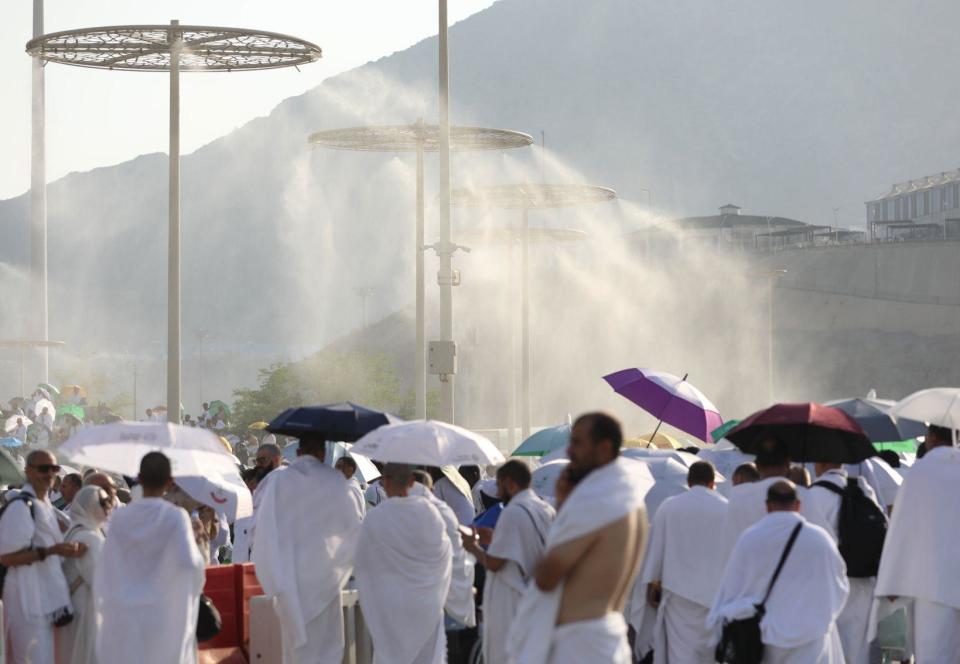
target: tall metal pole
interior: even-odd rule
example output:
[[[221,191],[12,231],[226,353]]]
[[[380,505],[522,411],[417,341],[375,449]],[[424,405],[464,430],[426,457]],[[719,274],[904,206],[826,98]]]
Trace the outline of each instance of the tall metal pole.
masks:
[[[768,403],[774,404],[774,376],[775,372],[774,367],[774,314],[773,310],[774,300],[774,276],[768,277],[768,305],[767,309],[768,319]]]
[[[134,360],[133,373],[133,414],[132,421],[136,421],[138,416],[137,411],[138,411],[137,394],[138,385],[137,366],[136,360]]]
[[[508,439],[511,451],[521,442],[516,440],[517,411],[517,401],[518,397],[517,382],[518,377],[517,364],[516,331],[518,320],[515,293],[515,242],[511,240],[507,247],[507,262],[508,260],[506,287],[507,294],[508,360],[509,364],[508,383],[509,394],[508,415]]]
[[[530,436],[531,430],[530,366],[529,301],[529,212],[528,208],[524,206],[522,223],[521,262],[521,414],[522,438],[524,441]]]
[[[181,378],[180,373],[180,341],[180,181],[179,164],[180,160],[179,131],[180,112],[179,105],[179,69],[182,38],[177,28],[179,21],[172,20],[169,39],[171,44],[169,111],[169,180],[168,223],[169,227],[168,252],[168,297],[167,364],[167,416],[169,422],[179,424],[181,420],[180,405]]]
[[[45,89],[43,60],[36,56],[32,60],[32,114],[31,137],[31,219],[30,245],[31,267],[31,308],[38,312],[30,320],[35,321],[37,338],[46,341],[48,337],[47,241],[46,183],[45,164]],[[43,0],[33,0],[33,33],[34,39],[44,34],[44,9]],[[49,382],[49,348],[40,346],[42,382]]]
[[[439,204],[440,236],[438,246],[440,265],[439,281],[440,291],[441,339],[448,342],[453,342],[453,321],[452,298],[453,275],[452,260],[453,249],[450,198],[450,148],[449,91],[447,13],[447,0],[439,0],[439,79],[438,83],[439,95],[438,103],[439,127]],[[441,374],[440,412],[439,419],[450,423],[454,423],[454,374]]]
[[[202,333],[199,336],[199,402],[203,404],[203,379],[204,375],[203,352],[203,343],[205,335],[206,334]]]
[[[423,121],[422,117],[417,120],[418,133],[416,155],[416,230],[415,234],[416,296],[416,342],[414,367],[415,399],[415,416],[420,419],[426,419],[426,369],[425,346],[425,287],[424,244],[425,240],[424,227],[425,208],[424,193],[424,148]]]

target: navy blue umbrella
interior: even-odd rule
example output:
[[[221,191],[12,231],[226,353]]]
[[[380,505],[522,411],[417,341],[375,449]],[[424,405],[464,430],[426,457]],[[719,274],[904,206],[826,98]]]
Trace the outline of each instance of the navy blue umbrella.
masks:
[[[395,416],[347,402],[332,404],[288,409],[272,420],[267,428],[270,432],[299,438],[309,434],[331,441],[352,442],[383,425],[403,422],[403,420]]]

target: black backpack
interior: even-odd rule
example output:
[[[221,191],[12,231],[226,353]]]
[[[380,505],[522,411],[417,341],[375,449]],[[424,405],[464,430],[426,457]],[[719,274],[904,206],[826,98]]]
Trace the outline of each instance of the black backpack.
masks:
[[[9,501],[0,511],[0,518],[1,520],[8,507],[16,502],[24,502],[27,506],[30,513],[31,519],[35,519],[34,510],[33,496],[28,494],[20,493]],[[6,574],[8,568],[0,563],[0,596],[2,596],[3,588]]]
[[[881,508],[864,493],[855,477],[848,477],[846,487],[842,489],[827,481],[813,483],[842,497],[838,517],[838,549],[846,564],[848,577],[857,578],[869,578],[877,575],[888,526],[887,517]]]

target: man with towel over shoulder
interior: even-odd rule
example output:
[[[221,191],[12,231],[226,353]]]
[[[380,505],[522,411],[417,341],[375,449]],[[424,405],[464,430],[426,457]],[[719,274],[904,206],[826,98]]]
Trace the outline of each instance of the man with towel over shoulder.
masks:
[[[760,639],[764,647],[763,664],[844,664],[843,652],[835,622],[845,603],[849,589],[845,565],[830,534],[824,529],[808,522],[800,513],[797,487],[784,478],[771,484],[767,491],[766,508],[769,513],[745,531],[734,546],[706,624],[714,633],[713,643],[719,641],[725,622],[752,618],[758,614],[758,604],[763,606],[759,623]]]
[[[883,611],[898,597],[913,601],[912,622],[916,664],[958,664],[960,660],[960,551],[956,540],[960,525],[960,451],[953,446],[953,430],[931,424],[925,442],[927,453],[916,461],[904,479],[897,496],[882,554],[875,593],[879,600],[876,610]]]
[[[283,664],[341,664],[344,648],[343,614],[340,601],[341,592],[350,575],[362,520],[362,509],[343,475],[324,463],[326,443],[322,436],[306,435],[300,438],[299,458],[285,470],[272,472],[270,481],[258,486],[259,504],[257,508],[251,560],[255,563],[257,576],[266,594],[274,596],[283,638]]]
[[[573,425],[568,450],[571,491],[562,503],[547,539],[544,556],[520,604],[508,638],[509,661],[515,664],[581,664],[585,662],[603,662],[607,664],[629,664],[632,659],[622,610],[635,578],[645,542],[647,527],[644,498],[653,482],[645,465],[634,460],[618,458],[623,436],[619,422],[608,414],[596,412],[580,416]]]
[[[374,664],[442,664],[446,662],[446,641],[444,627],[444,609],[451,580],[452,548],[444,519],[430,499],[410,493],[414,483],[413,466],[388,462],[383,469],[382,483],[389,498],[368,514],[362,525],[354,566],[360,604],[374,645]]]

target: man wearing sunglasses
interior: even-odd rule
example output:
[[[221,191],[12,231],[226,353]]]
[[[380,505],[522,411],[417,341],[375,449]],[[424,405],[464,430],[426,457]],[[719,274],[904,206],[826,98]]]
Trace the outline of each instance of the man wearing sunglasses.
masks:
[[[283,459],[281,449],[276,445],[267,443],[262,445],[257,449],[254,463],[257,468],[269,472],[267,469],[271,470],[275,470],[280,467]]]
[[[48,496],[60,467],[52,453],[44,450],[36,450],[27,455],[25,471],[27,481],[18,497],[7,506],[0,517],[0,563],[7,568],[3,586],[6,638],[12,662],[52,663],[54,659],[54,624],[67,624],[72,614],[69,590],[58,557],[75,558],[85,554],[87,546],[77,542],[64,543],[54,508]]]

